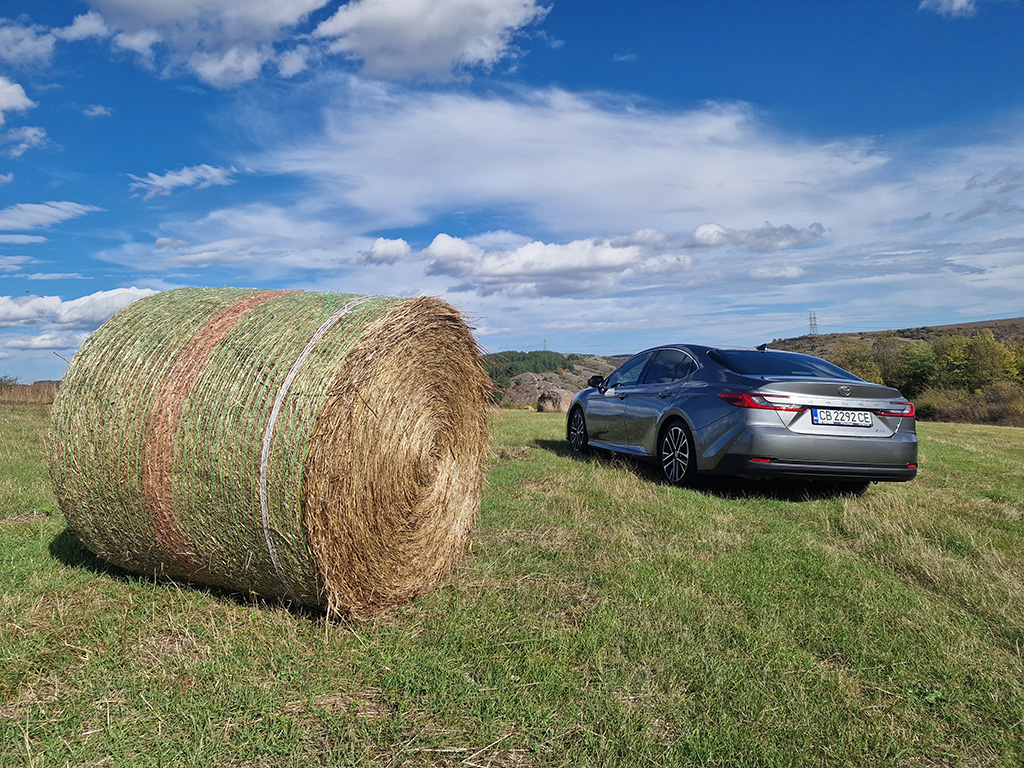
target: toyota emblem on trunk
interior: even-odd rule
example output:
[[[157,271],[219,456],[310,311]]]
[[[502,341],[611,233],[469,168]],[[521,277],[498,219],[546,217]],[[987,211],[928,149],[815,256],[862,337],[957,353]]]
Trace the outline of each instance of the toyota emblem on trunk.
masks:
[[[839,394],[842,396],[849,396],[852,392],[852,387],[844,385],[839,387]]]

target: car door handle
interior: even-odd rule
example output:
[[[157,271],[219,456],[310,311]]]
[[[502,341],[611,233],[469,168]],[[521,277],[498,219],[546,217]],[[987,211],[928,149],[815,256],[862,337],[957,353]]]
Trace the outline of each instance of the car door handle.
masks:
[[[661,392],[660,394],[659,392],[659,397],[664,399],[665,398],[669,397],[673,394],[670,392]]]

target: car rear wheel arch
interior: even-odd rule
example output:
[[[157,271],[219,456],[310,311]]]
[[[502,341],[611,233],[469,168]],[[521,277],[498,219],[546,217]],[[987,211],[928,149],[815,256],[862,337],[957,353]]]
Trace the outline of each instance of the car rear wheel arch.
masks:
[[[686,420],[678,416],[672,416],[665,419],[659,430],[655,454],[662,476],[668,482],[675,485],[686,485],[693,482],[697,474],[697,452],[691,429]]]

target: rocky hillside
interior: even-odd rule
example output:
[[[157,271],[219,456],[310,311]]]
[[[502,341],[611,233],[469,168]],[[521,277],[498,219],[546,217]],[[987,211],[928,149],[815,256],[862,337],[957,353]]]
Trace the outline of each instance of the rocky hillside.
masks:
[[[594,374],[607,375],[622,362],[624,358],[578,355],[568,355],[566,361],[556,369],[536,372],[528,371],[513,374],[506,383],[498,383],[503,396],[501,403],[528,406],[535,405],[541,392],[550,389],[563,389],[574,393],[586,387],[586,381]]]

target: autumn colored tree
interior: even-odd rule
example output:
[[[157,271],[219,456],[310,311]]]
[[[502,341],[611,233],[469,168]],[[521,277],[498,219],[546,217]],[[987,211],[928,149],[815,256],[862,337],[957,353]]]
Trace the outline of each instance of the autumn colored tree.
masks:
[[[865,341],[857,342],[841,341],[835,348],[829,356],[829,361],[865,380],[877,383],[883,383],[882,371],[876,361],[871,347]]]

